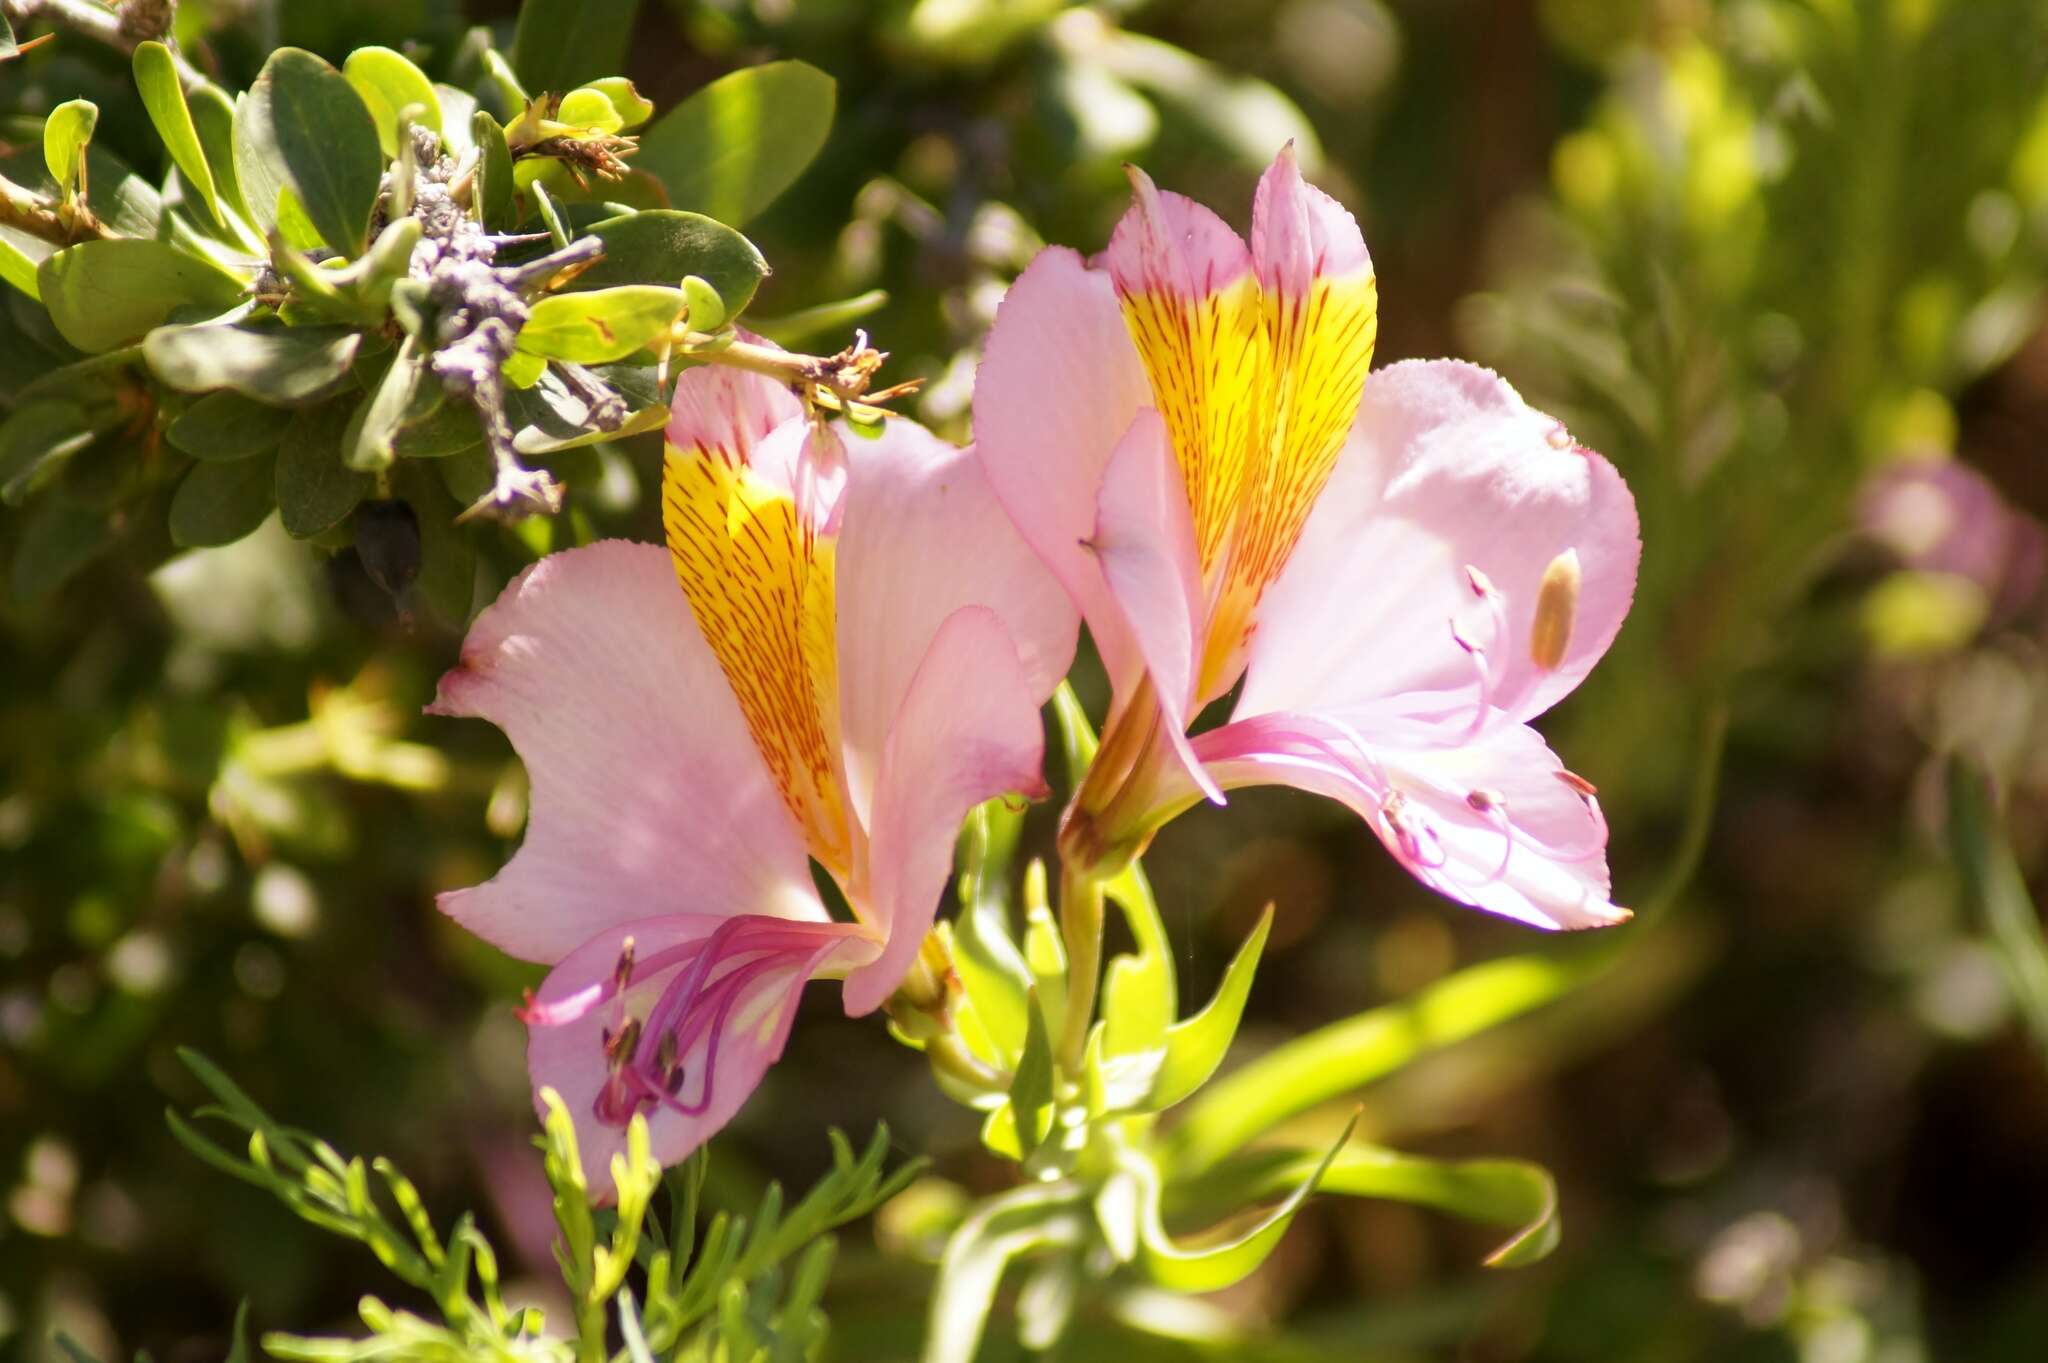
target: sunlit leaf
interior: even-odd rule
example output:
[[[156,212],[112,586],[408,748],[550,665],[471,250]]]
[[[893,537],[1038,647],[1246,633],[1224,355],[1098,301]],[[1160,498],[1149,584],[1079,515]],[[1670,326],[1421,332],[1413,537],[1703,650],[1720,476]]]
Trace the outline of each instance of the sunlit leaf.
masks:
[[[518,336],[518,348],[527,354],[588,365],[621,360],[667,334],[683,310],[686,300],[680,288],[645,285],[625,285],[599,290],[551,295],[535,302]]]
[[[383,46],[368,46],[354,50],[345,61],[341,73],[371,114],[383,154],[388,158],[396,157],[399,149],[397,140],[401,114],[410,106],[420,106],[416,121],[438,134],[442,129],[442,109],[434,87],[423,71],[402,54]]]
[[[1036,1252],[1074,1247],[1083,1240],[1088,1223],[1076,1189],[1066,1184],[1029,1184],[985,1200],[949,1239],[931,1299],[922,1363],[972,1363],[1003,1275],[1013,1260]]]
[[[242,297],[244,286],[237,277],[207,260],[159,241],[122,238],[85,242],[54,252],[37,267],[37,289],[54,325],[69,343],[88,353],[99,353],[136,339],[186,306],[225,311]]]
[[[606,254],[567,286],[575,291],[627,284],[679,285],[685,276],[697,276],[717,291],[727,319],[738,316],[747,306],[769,269],[757,248],[742,235],[721,223],[699,214],[668,210],[653,210],[610,218],[594,223],[584,233],[604,240]]]
[[[241,189],[259,227],[266,231],[280,222],[279,195],[289,189],[309,222],[327,244],[350,258],[361,254],[367,244],[368,225],[384,169],[376,122],[351,83],[323,59],[302,49],[287,47],[274,51],[236,109],[234,123],[235,166]]]
[[[833,78],[801,61],[779,61],[730,73],[706,85],[658,119],[643,133],[636,165],[663,181],[674,204],[736,226],[743,225],[784,191],[820,152],[832,123],[837,92]]]
[[[77,403],[55,398],[24,403],[0,420],[0,500],[14,507],[57,474],[66,460],[91,444],[97,433],[86,411]]]
[[[200,196],[217,224],[223,222],[215,179],[170,51],[161,42],[145,41],[137,45],[132,58],[133,76],[150,120],[186,184]]]
[[[98,107],[89,100],[72,99],[54,107],[45,120],[43,142],[45,163],[61,197],[67,202],[75,198],[79,188],[78,179],[85,165],[86,149],[92,138],[98,119]]]
[[[1166,1109],[1193,1095],[1216,1071],[1234,1039],[1272,921],[1272,907],[1267,906],[1254,930],[1231,962],[1213,998],[1200,1012],[1168,1028],[1164,1043],[1164,1055],[1148,1105],[1156,1110]]]

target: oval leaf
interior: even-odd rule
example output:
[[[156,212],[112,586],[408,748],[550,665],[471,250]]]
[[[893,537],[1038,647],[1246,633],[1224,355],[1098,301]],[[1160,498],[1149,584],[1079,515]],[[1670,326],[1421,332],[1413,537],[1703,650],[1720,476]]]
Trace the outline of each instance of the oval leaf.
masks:
[[[178,486],[169,510],[168,525],[172,541],[181,547],[209,547],[232,543],[255,531],[274,506],[272,461],[266,457],[225,462],[195,463]]]
[[[442,111],[432,81],[404,55],[386,47],[372,46],[355,50],[344,62],[343,74],[371,114],[384,155],[389,158],[398,156],[398,126],[402,112],[414,104],[424,108],[417,121],[439,134],[442,129]]]
[[[638,0],[525,0],[519,11],[511,52],[512,65],[525,89],[536,94],[545,91],[560,93],[623,69]]]
[[[217,391],[202,397],[170,424],[165,434],[172,446],[198,460],[215,462],[244,460],[275,449],[292,420],[290,411],[258,403],[234,391]]]
[[[235,104],[222,90],[209,84],[186,94],[187,107],[220,201],[246,221],[254,221],[243,195],[234,162]]]
[[[146,41],[137,45],[132,60],[134,79],[151,121],[184,181],[202,198],[216,223],[223,223],[215,181],[172,57],[162,42]]]
[[[73,99],[58,105],[49,114],[44,125],[44,149],[45,163],[61,197],[68,202],[75,197],[79,187],[78,178],[85,165],[85,155],[97,123],[98,107],[89,100]]]
[[[744,311],[769,268],[753,242],[724,224],[699,214],[672,210],[654,210],[605,219],[590,226],[584,234],[597,236],[605,242],[606,254],[567,286],[573,291],[635,283],[678,285],[687,276],[696,276],[716,291],[727,321]]]
[[[518,348],[530,355],[582,364],[598,364],[623,359],[667,334],[685,307],[685,296],[679,288],[627,284],[619,287],[545,297],[534,303],[518,337]]]
[[[73,505],[59,497],[42,499],[29,513],[16,545],[12,566],[12,593],[18,601],[29,601],[53,591],[113,542],[113,526],[106,514]]]
[[[780,195],[818,154],[832,125],[837,89],[831,77],[806,63],[789,59],[733,72],[703,87],[658,120],[643,134],[635,165],[661,179],[672,201],[730,224],[742,225]]]
[[[66,460],[91,444],[97,433],[82,406],[57,398],[25,403],[0,422],[0,500],[13,507],[54,476]]]
[[[221,310],[231,307],[243,296],[243,282],[214,263],[155,240],[124,238],[86,242],[52,253],[37,268],[38,291],[60,335],[83,352],[100,353],[130,341],[166,321],[175,310],[189,305]]]
[[[287,47],[273,53],[235,110],[235,166],[246,199],[260,226],[267,230],[279,224],[279,191],[291,189],[304,215],[326,244],[352,258],[363,253],[369,224],[384,168],[376,122],[350,82],[323,59],[302,49]]]
[[[255,400],[277,406],[303,405],[327,395],[344,384],[361,342],[360,333],[339,327],[291,327],[209,323],[193,326],[163,327],[150,333],[144,343],[144,357],[155,376],[172,387],[189,393],[228,388]]]
[[[299,411],[283,442],[276,463],[275,496],[285,530],[295,538],[309,538],[339,525],[367,495],[373,483],[370,476],[345,467],[342,458],[342,436],[352,414],[347,404],[339,403]]]

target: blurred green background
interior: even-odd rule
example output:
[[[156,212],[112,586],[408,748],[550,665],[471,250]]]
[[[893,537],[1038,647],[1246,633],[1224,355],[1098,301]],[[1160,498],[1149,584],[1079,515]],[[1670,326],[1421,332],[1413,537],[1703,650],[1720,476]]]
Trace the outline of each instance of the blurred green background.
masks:
[[[1542,951],[1583,969],[1563,998],[1361,1090],[1366,1134],[1435,1153],[1516,1155],[1549,1164],[1563,1186],[1564,1247],[1533,1270],[1481,1270],[1490,1234],[1398,1205],[1323,1199],[1250,1283],[1169,1309],[1153,1334],[1084,1319],[1067,1357],[2031,1363],[2048,1355],[2048,1027],[2038,918],[2008,868],[2038,877],[2048,856],[2048,617],[2042,587],[2048,417],[2048,7],[2035,0],[1217,0],[1067,6],[1055,0],[676,0],[641,7],[627,73],[662,108],[729,68],[790,55],[837,76],[840,114],[823,157],[749,232],[775,268],[755,311],[782,315],[881,287],[890,301],[861,322],[895,357],[884,378],[927,377],[915,414],[964,439],[975,351],[1004,287],[1043,240],[1097,248],[1126,203],[1124,160],[1245,225],[1253,179],[1284,139],[1361,220],[1381,281],[1380,361],[1453,353],[1491,364],[1620,466],[1640,501],[1646,550],[1636,608],[1611,657],[1545,728],[1606,804],[1617,894],[1639,920],[1595,940],[1547,940],[1432,899],[1341,809],[1282,792],[1250,792],[1170,827],[1149,860],[1192,998],[1203,996],[1266,901],[1279,916],[1240,1046],[1244,1054],[1507,953]],[[201,1097],[173,1048],[198,1046],[285,1120],[403,1164],[439,1214],[473,1205],[521,1275],[547,1271],[548,1215],[512,1002],[535,977],[439,919],[431,894],[490,875],[520,836],[524,782],[494,729],[418,715],[459,637],[394,611],[349,550],[324,560],[272,527],[235,547],[172,558],[146,536],[40,603],[0,603],[0,1349],[42,1358],[57,1324],[106,1357],[219,1358],[240,1297],[259,1328],[343,1329],[375,1266],[174,1146],[160,1114]],[[890,1122],[897,1144],[972,1190],[1002,1177],[916,1059],[818,990],[789,1055],[717,1148],[713,1179],[733,1199],[825,1167],[821,1125]],[[239,87],[274,45],[401,47],[439,76],[470,23],[509,24],[513,7],[418,0],[187,0],[187,52]],[[847,1236],[832,1299],[836,1358],[909,1357],[921,1326],[928,1245],[887,1214]],[[39,113],[76,94],[101,102],[103,141],[159,172],[123,60],[66,40],[0,70],[0,112]],[[573,501],[599,532],[655,538],[658,448],[644,437],[563,461]],[[488,529],[477,603],[567,525],[555,533]],[[1333,1136],[1350,1106],[1304,1120]],[[0,341],[30,325],[13,297]]]

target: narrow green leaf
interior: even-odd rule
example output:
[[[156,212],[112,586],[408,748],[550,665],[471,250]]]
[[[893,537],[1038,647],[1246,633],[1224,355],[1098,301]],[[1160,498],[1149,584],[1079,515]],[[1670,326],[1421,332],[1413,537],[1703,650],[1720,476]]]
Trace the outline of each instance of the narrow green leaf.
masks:
[[[1050,1035],[1035,992],[1027,999],[1027,1030],[1024,1048],[1015,1072],[1009,1095],[1009,1105],[1022,1155],[1028,1156],[1043,1138],[1049,1125],[1054,1094],[1054,1073]]]
[[[1473,1221],[1514,1229],[1513,1235],[1484,1259],[1488,1267],[1516,1267],[1539,1261],[1555,1248],[1561,1235],[1555,1180],[1541,1165],[1510,1159],[1437,1160],[1355,1142],[1346,1144],[1326,1166],[1314,1153],[1288,1150],[1257,1150],[1231,1159],[1193,1183],[1169,1188],[1175,1206],[1212,1206],[1225,1210],[1296,1189],[1322,1169],[1320,1192],[1398,1201],[1437,1209]]]
[[[275,449],[292,419],[289,410],[258,403],[238,393],[224,390],[204,395],[170,424],[165,434],[172,446],[201,461],[241,461]]]
[[[169,386],[186,392],[205,392],[224,388],[275,406],[296,406],[316,401],[344,387],[363,339],[357,331],[339,327],[296,327],[209,323],[193,326],[162,327],[149,333],[144,342],[144,355],[154,375]]]
[[[949,1237],[932,1295],[922,1363],[972,1363],[1005,1271],[1014,1258],[1040,1250],[1078,1247],[1088,1230],[1079,1188],[1067,1183],[1031,1183],[985,1200]]]
[[[78,179],[85,166],[86,149],[92,138],[98,118],[98,107],[89,100],[73,99],[57,105],[46,118],[44,125],[44,151],[45,163],[62,199],[67,202],[74,200],[80,188]]]
[[[784,347],[795,348],[819,336],[843,331],[887,305],[891,296],[884,289],[873,289],[853,297],[767,318],[756,316],[749,319],[748,328]]]
[[[1527,955],[1493,960],[1459,971],[1412,997],[1335,1022],[1287,1042],[1203,1089],[1166,1140],[1173,1169],[1197,1173],[1282,1121],[1392,1073],[1428,1053],[1456,1043],[1550,1003],[1608,965],[1607,957],[1595,955],[1567,960]]]
[[[613,76],[625,67],[627,48],[639,0],[524,0],[518,15],[510,60],[526,91],[566,92],[600,77]]]
[[[162,42],[145,41],[137,45],[132,58],[133,75],[146,110],[169,155],[188,186],[198,194],[217,223],[224,223],[214,177],[171,53]]]
[[[643,135],[635,165],[664,182],[672,202],[735,226],[742,225],[779,196],[820,152],[832,125],[837,87],[830,76],[803,61],[777,61],[731,73],[704,86],[652,124]]]
[[[340,441],[351,415],[348,403],[341,402],[299,411],[281,446],[276,465],[276,500],[285,529],[295,538],[309,538],[339,525],[367,495],[373,482],[369,476],[344,466]]]
[[[1220,1290],[1244,1279],[1266,1259],[1286,1231],[1295,1213],[1313,1192],[1357,1124],[1355,1115],[1333,1147],[1280,1204],[1234,1238],[1188,1247],[1175,1242],[1165,1231],[1159,1211],[1160,1187],[1158,1171],[1150,1160],[1134,1153],[1126,1156],[1120,1168],[1134,1176],[1139,1193],[1139,1267],[1155,1285],[1183,1293]]]
[[[244,197],[235,166],[235,104],[219,87],[208,85],[186,93],[187,109],[216,189],[217,199],[247,222],[254,221]]]
[[[679,285],[685,276],[698,276],[716,291],[727,319],[736,317],[746,308],[769,269],[759,250],[740,233],[704,215],[673,210],[651,210],[602,220],[585,231],[605,242],[606,254],[567,286],[575,291],[629,284]]]
[[[1137,945],[1136,953],[1120,953],[1107,964],[1102,989],[1101,1014],[1105,1022],[1104,1050],[1110,1056],[1150,1052],[1162,1047],[1178,1013],[1178,992],[1171,945],[1142,864],[1135,860],[1106,887],[1106,897],[1120,909]]]
[[[1234,1039],[1272,921],[1272,907],[1268,906],[1251,934],[1231,962],[1213,998],[1200,1012],[1168,1028],[1165,1039],[1165,1054],[1147,1105],[1154,1110],[1165,1110],[1192,1095],[1215,1073]]]
[[[255,531],[274,506],[274,469],[268,456],[224,462],[195,462],[177,488],[169,509],[168,524],[172,542],[182,547],[200,547],[230,544]]]
[[[0,501],[14,507],[56,475],[70,457],[90,446],[98,433],[83,406],[59,398],[26,402],[0,421]]]
[[[1027,1040],[1031,972],[1010,931],[1008,882],[1023,823],[1023,810],[998,797],[971,810],[960,842],[958,886],[963,906],[954,926],[955,964],[967,997],[1000,1054],[996,1057],[1004,1068],[1015,1067]]]
[[[2048,939],[2007,836],[1999,824],[1986,777],[1961,757],[1951,759],[1948,776],[1950,845],[1968,896],[1988,926],[2004,966],[2013,1000],[2039,1047],[2048,1052]]]
[[[474,194],[481,207],[481,222],[488,230],[508,231],[514,224],[514,182],[513,165],[503,127],[488,111],[480,109],[474,113],[471,123],[472,136],[481,151]]]
[[[1052,703],[1055,726],[1060,740],[1067,788],[1071,792],[1080,786],[1099,747],[1099,739],[1078,697],[1073,690],[1070,682],[1063,680],[1054,692]]]
[[[365,472],[376,472],[389,467],[396,457],[395,442],[424,382],[428,382],[425,357],[414,338],[407,336],[373,392],[360,403],[344,437],[342,453],[347,467]]]
[[[243,281],[208,260],[154,240],[123,238],[84,242],[53,253],[40,263],[37,273],[38,290],[56,328],[69,343],[90,354],[107,351],[136,338],[167,320],[175,310],[189,306],[225,311],[243,296]]]
[[[433,84],[419,68],[402,54],[383,46],[367,46],[350,53],[342,69],[343,75],[370,113],[385,158],[397,157],[400,116],[409,106],[421,106],[417,121],[438,134],[442,129],[442,109]]]
[[[324,242],[352,259],[366,248],[368,227],[384,168],[375,120],[350,82],[322,58],[296,47],[275,50],[238,106],[235,117],[235,168],[248,204],[262,230],[279,225],[279,194],[288,189]]]
[[[625,285],[607,289],[551,295],[534,302],[517,339],[518,348],[530,355],[582,364],[598,364],[621,360],[667,335],[685,307],[685,296],[680,288],[646,285]]]

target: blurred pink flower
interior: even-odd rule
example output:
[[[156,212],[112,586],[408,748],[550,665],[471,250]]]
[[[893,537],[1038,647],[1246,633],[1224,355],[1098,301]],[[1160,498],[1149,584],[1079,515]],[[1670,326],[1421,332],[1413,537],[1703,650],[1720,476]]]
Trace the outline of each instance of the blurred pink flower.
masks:
[[[2048,538],[2039,522],[2012,507],[1987,478],[1966,464],[1945,458],[1901,460],[1877,471],[1866,484],[1859,507],[1863,531],[1894,552],[1907,568],[1964,578],[1980,589],[1992,623],[2010,619],[2036,595],[2048,555]]]
[[[1007,294],[988,343],[974,401],[978,453],[998,498],[1082,611],[1116,693],[1100,756],[1063,829],[1063,850],[1105,866],[1137,852],[1172,813],[1225,787],[1281,782],[1347,802],[1418,879],[1456,900],[1543,927],[1589,927],[1626,918],[1609,900],[1605,825],[1591,785],[1566,771],[1527,722],[1573,689],[1612,642],[1632,598],[1640,547],[1633,501],[1615,469],[1488,371],[1454,361],[1408,362],[1367,375],[1376,329],[1376,276],[1354,220],[1337,202],[1304,183],[1285,149],[1258,185],[1249,247],[1207,209],[1132,172],[1137,198],[1095,267],[1063,247],[1044,250]],[[1189,720],[1243,681],[1229,724],[1188,739]]]
[[[819,975],[841,978],[848,1013],[872,1011],[898,986],[932,923],[961,820],[972,805],[1003,793],[1042,791],[1040,706],[1067,670],[1077,627],[1074,611],[1004,518],[972,456],[903,420],[847,448],[771,380],[720,367],[683,374],[672,402],[663,491],[668,548],[614,540],[550,556],[520,575],[471,628],[460,664],[442,679],[433,713],[486,718],[506,731],[531,775],[531,819],[522,848],[491,882],[441,896],[443,911],[510,954],[554,967],[526,1010],[532,1083],[556,1088],[575,1114],[593,1190],[610,1187],[605,1171],[633,1113],[647,1113],[656,1158],[673,1163],[727,1122],[782,1050],[803,983]],[[844,890],[854,921],[834,921],[811,879],[813,858]]]

